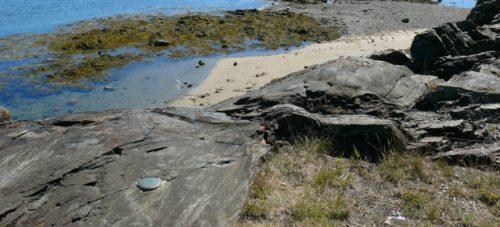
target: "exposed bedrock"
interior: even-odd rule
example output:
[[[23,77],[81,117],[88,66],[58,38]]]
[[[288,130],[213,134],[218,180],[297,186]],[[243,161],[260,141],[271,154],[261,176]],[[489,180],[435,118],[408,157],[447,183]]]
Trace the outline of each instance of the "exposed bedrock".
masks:
[[[446,80],[461,72],[471,70],[476,71],[480,71],[483,65],[492,63],[500,57],[500,0],[483,0],[477,2],[476,7],[472,9],[466,20],[454,23],[447,23],[432,29],[416,36],[410,49],[412,58],[412,68],[416,72],[434,74]]]
[[[0,128],[0,226],[62,226],[70,224],[80,226],[105,226],[110,225],[129,226],[223,226],[237,219],[253,176],[253,166],[257,159],[267,151],[267,147],[260,144],[259,136],[255,134],[259,124],[248,122],[234,121],[209,113],[197,114],[196,118],[169,110],[139,111],[108,111],[101,113],[85,113],[39,122],[17,122]],[[146,175],[162,178],[162,186],[155,191],[143,192],[136,187],[138,180]]]

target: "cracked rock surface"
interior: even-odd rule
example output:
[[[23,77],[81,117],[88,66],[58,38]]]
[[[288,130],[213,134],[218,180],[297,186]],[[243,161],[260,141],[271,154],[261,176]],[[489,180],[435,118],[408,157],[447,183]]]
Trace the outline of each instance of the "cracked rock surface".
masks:
[[[188,115],[183,115],[167,110],[139,111],[109,111],[101,113],[83,113],[41,122],[18,122],[2,127],[0,137],[0,226],[16,225],[21,226],[62,226],[67,224],[86,226],[124,225],[131,226],[173,226],[212,225],[222,226],[237,218],[251,182],[253,164],[267,150],[254,135],[258,126],[254,123],[233,121],[208,113],[198,114],[196,121]],[[155,191],[143,192],[136,187],[137,181],[143,176],[155,176],[162,179],[162,186]]]

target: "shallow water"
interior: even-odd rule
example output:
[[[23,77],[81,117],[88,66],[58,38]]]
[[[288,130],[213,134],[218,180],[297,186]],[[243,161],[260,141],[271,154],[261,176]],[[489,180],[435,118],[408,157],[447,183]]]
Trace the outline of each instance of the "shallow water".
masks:
[[[96,82],[89,84],[94,88],[86,89],[65,88],[56,92],[49,92],[33,93],[33,90],[40,89],[35,85],[26,83],[20,80],[10,83],[7,87],[0,91],[0,106],[4,105],[12,111],[15,120],[32,119],[38,119],[85,111],[96,111],[108,109],[126,109],[149,108],[166,106],[167,102],[177,99],[189,91],[188,84],[194,87],[200,83],[219,59],[227,57],[234,57],[282,53],[287,51],[282,49],[274,50],[255,49],[233,54],[219,54],[206,57],[192,57],[174,60],[164,57],[159,57],[132,64],[119,69],[112,70],[109,74],[109,82]],[[196,69],[199,60],[203,60],[207,64]]]

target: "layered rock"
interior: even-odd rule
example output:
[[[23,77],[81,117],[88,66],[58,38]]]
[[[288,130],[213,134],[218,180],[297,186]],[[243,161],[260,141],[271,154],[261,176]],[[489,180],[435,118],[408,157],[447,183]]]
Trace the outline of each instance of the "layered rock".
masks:
[[[435,74],[444,79],[448,79],[452,76],[461,72],[469,70],[479,71],[482,65],[491,63],[500,57],[500,0],[479,0],[465,21],[454,23],[448,23],[423,33],[416,36],[411,47],[411,53],[413,60],[413,68],[417,71]]]
[[[392,110],[401,107],[409,108],[423,95],[429,91],[427,83],[441,83],[438,79],[432,76],[414,75],[411,70],[404,66],[398,66],[379,61],[359,58],[344,58],[329,62],[325,64],[311,67],[305,70],[291,74],[284,78],[273,81],[260,89],[239,97],[214,105],[211,110],[228,113],[233,116],[237,116],[252,111],[258,112],[276,104],[294,104],[312,112],[317,112],[325,114],[366,114],[378,116],[387,116],[392,114]]]
[[[178,111],[157,110],[153,111],[109,111],[101,113],[85,113],[39,122],[17,122],[0,128],[0,205],[0,226],[62,226],[66,225],[85,226],[105,226],[109,225],[128,226],[223,226],[237,219],[253,176],[253,165],[267,150],[255,133],[258,128],[256,123],[229,120],[221,114],[202,113],[181,115]],[[156,176],[163,180],[161,187],[155,191],[144,192],[136,187],[138,180],[146,176]]]

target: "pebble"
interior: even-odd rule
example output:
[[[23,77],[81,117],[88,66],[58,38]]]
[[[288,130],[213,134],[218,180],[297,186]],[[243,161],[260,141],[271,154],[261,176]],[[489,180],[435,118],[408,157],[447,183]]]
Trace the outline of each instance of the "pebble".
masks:
[[[111,86],[107,85],[108,86],[104,86],[103,90],[106,91],[112,91],[115,89]]]
[[[155,40],[152,42],[153,46],[168,46],[170,44],[167,40],[161,39],[157,39],[159,40]]]

